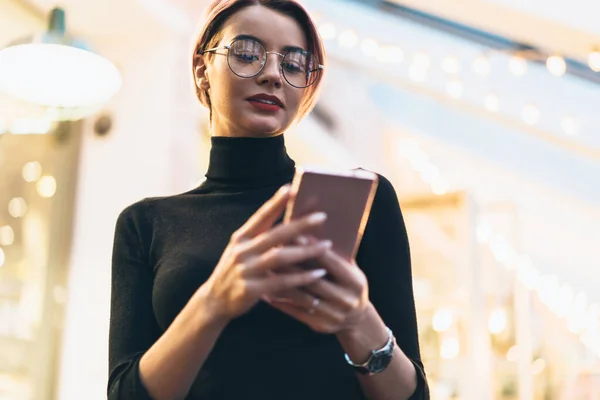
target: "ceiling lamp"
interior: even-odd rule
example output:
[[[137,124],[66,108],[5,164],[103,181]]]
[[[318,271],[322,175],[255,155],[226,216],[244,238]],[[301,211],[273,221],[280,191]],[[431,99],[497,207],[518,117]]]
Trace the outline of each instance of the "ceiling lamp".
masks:
[[[66,33],[64,9],[54,8],[51,12],[48,31],[40,35],[15,41],[0,51],[0,90],[13,97],[43,106],[59,109],[74,109],[95,108],[108,101],[120,89],[122,81],[121,73],[110,61],[95,53],[83,42],[72,37]]]

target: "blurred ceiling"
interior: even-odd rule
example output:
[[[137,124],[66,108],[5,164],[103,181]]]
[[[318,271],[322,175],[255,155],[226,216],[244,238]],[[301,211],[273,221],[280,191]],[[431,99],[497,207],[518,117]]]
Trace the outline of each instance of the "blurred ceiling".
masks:
[[[526,1],[508,0],[391,0],[393,2],[461,23],[521,42],[528,43],[547,50],[551,53],[567,55],[584,61],[592,49],[600,45],[600,30],[596,16],[600,10],[598,3],[582,0],[575,0],[567,2],[558,0],[530,0]]]

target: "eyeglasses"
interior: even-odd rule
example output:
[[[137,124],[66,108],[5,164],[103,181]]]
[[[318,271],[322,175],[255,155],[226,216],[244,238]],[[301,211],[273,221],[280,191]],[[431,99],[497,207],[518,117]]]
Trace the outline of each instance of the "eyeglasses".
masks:
[[[284,79],[292,86],[298,88],[305,88],[311,86],[317,79],[324,66],[319,64],[315,56],[309,52],[300,49],[290,51],[286,54],[282,54],[277,52],[267,51],[263,45],[255,39],[244,38],[235,40],[228,46],[220,47],[199,51],[199,54],[204,54],[210,52],[216,53],[217,50],[228,50],[227,59],[230,70],[236,75],[243,78],[251,78],[259,74],[264,68],[266,64],[268,54],[274,54],[282,57],[282,61],[280,65]]]

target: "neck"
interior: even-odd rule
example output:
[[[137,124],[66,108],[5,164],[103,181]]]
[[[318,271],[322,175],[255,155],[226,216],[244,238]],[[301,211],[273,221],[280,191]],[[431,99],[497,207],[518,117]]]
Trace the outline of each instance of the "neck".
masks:
[[[295,163],[287,154],[283,135],[267,137],[237,137],[215,136],[211,138],[212,145],[210,155],[209,167],[206,176],[208,181],[237,185],[267,185],[279,183],[283,184],[293,176],[295,169]]]

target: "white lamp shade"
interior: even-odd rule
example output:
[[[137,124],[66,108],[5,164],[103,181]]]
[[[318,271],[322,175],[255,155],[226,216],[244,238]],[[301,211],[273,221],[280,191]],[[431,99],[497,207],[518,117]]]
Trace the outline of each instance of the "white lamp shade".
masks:
[[[27,44],[17,44],[0,50],[0,89],[9,95],[30,102],[44,106],[62,108],[73,108],[92,107],[106,102],[119,91],[122,83],[121,73],[110,61],[90,51],[67,45],[35,42]]]

